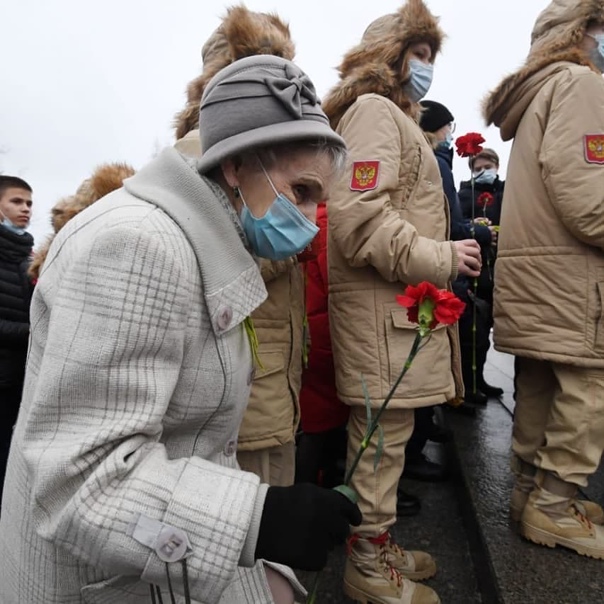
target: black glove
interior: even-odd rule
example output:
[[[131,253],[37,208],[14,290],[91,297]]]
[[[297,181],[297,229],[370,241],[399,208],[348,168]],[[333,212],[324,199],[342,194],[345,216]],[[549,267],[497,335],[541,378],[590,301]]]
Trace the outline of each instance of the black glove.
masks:
[[[287,565],[293,568],[303,570],[321,570],[326,564],[329,551],[339,544],[344,542],[349,533],[349,525],[357,526],[361,523],[362,515],[357,505],[339,492],[310,484],[297,484],[290,487],[272,487],[268,489],[263,510],[256,549],[256,557]]]

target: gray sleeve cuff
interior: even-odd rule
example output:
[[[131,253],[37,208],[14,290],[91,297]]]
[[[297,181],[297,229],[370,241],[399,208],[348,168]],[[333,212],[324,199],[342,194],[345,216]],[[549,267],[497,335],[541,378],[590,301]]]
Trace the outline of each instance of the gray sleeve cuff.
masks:
[[[241,553],[239,564],[244,567],[253,567],[255,563],[255,553],[258,537],[264,504],[269,485],[261,483],[258,488],[248,532]]]

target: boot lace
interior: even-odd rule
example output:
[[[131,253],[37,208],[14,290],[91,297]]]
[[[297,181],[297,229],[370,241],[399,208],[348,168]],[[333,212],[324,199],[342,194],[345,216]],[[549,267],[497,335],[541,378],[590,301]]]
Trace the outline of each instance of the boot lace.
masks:
[[[388,555],[388,547],[399,547],[391,541],[391,539],[389,532],[384,532],[383,534],[375,538],[370,538],[368,539],[372,544],[380,546],[380,560],[383,565],[386,572],[389,572],[391,581],[396,581],[397,587],[402,586],[403,577],[401,573],[388,562],[387,553]]]
[[[592,528],[592,524],[588,517],[583,513],[576,503],[572,503],[570,506],[574,514],[582,524],[586,525],[591,531]]]
[[[387,558],[387,547],[392,544],[389,533],[386,532],[379,536],[374,538],[368,538],[367,540],[374,545],[378,545],[380,549],[379,560],[382,564],[385,572],[389,573],[391,581],[396,581],[397,587],[401,586],[403,582],[403,576],[398,570],[390,565]],[[347,552],[349,556],[354,545],[360,540],[359,535],[355,533],[350,536],[347,541]]]

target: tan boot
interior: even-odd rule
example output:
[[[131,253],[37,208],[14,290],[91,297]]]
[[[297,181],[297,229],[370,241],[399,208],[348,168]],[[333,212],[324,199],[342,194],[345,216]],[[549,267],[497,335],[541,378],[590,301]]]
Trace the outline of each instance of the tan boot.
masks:
[[[591,522],[580,509],[580,505],[574,499],[575,486],[553,478],[549,474],[549,479],[543,481],[532,492],[522,514],[520,528],[521,534],[532,542],[550,547],[561,546],[568,548],[582,555],[604,560],[604,528]]]
[[[385,544],[377,544],[367,539],[353,536],[350,543],[349,553],[346,563],[344,578],[344,592],[350,598],[362,604],[440,604],[440,600],[435,591],[424,585],[416,583],[406,578],[388,562],[388,550]]]
[[[530,494],[535,486],[535,478],[536,468],[517,457],[512,458],[512,469],[515,475],[515,481],[510,500],[510,518],[515,524],[520,522],[523,510],[528,500]],[[573,500],[580,512],[590,520],[593,524],[604,525],[604,511],[602,507],[596,503],[588,500],[577,500]]]
[[[383,545],[386,550],[386,555],[388,563],[397,570],[405,577],[413,581],[419,581],[427,579],[435,575],[436,571],[436,565],[434,560],[430,554],[420,551],[407,551],[403,549],[393,541],[390,534],[387,532],[381,536],[372,541],[377,545]]]

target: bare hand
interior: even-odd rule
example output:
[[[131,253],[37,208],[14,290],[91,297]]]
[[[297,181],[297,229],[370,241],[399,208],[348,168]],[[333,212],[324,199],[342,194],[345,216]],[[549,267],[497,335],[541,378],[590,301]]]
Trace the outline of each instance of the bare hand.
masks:
[[[482,263],[480,246],[476,240],[470,239],[459,241],[453,242],[456,248],[458,257],[458,274],[473,277],[477,277],[480,275],[481,263]]]
[[[491,243],[492,247],[496,247],[497,245],[498,235],[498,231],[497,227],[489,226],[489,229],[491,233]]]

